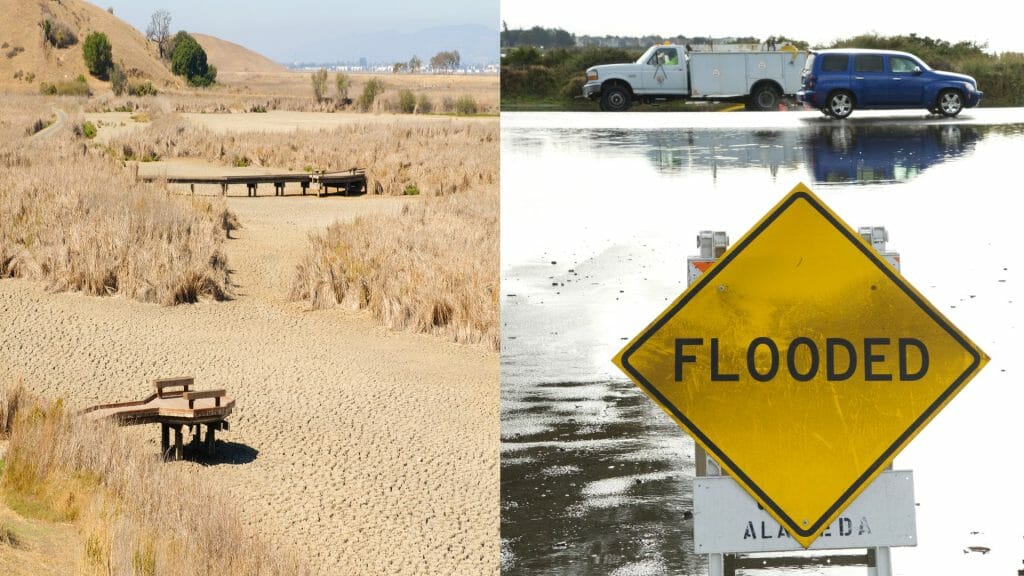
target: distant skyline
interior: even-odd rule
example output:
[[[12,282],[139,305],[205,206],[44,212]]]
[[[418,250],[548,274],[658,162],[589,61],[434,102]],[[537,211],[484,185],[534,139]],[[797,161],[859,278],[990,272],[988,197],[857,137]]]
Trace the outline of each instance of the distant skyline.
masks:
[[[173,31],[184,30],[208,34],[244,46],[278,62],[320,62],[354,60],[364,57],[371,60],[409,59],[413,48],[424,62],[439,51],[459,49],[466,64],[478,59],[498,61],[498,1],[450,0],[423,2],[412,0],[392,0],[377,2],[293,0],[288,2],[258,2],[226,1],[92,0],[93,4],[104,9],[113,7],[115,15],[144,33],[154,11],[161,8],[170,11]],[[493,41],[481,46],[479,38],[493,34]],[[450,44],[465,42],[466,48]]]
[[[915,34],[953,42],[970,41],[987,44],[990,52],[1024,52],[1024,38],[1018,22],[1005,7],[991,0],[983,0],[959,5],[906,3],[878,0],[864,0],[854,3],[826,4],[740,1],[727,3],[660,2],[645,9],[640,5],[604,11],[592,2],[581,0],[502,0],[501,19],[510,29],[534,27],[561,28],[576,35],[663,36],[751,36],[762,38],[781,35],[807,41],[814,45],[871,32],[883,35]]]

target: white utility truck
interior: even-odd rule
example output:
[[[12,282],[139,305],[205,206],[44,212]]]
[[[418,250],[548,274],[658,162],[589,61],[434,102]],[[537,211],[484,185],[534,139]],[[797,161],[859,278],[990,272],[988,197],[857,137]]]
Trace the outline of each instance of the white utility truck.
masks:
[[[691,52],[683,45],[654,45],[634,63],[601,65],[586,69],[587,81],[583,88],[583,97],[598,100],[603,111],[626,111],[634,102],[643,103],[681,99],[712,101],[743,102],[749,110],[777,110],[783,97],[791,96],[801,89],[801,72],[807,57],[807,53],[794,50],[743,52]]]

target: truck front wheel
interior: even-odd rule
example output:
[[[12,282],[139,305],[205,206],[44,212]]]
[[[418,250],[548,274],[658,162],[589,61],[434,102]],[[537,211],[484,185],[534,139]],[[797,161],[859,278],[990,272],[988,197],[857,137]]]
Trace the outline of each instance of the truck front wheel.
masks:
[[[601,108],[606,111],[621,112],[628,110],[631,104],[631,95],[627,89],[619,85],[612,85],[602,90],[601,101]]]

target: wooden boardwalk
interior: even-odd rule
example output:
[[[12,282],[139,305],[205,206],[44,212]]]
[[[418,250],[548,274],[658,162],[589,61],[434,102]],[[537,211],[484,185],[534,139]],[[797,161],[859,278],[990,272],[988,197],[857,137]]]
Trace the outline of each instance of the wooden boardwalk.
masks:
[[[207,390],[201,391],[189,390],[195,384],[192,377],[158,379],[153,382],[156,392],[143,400],[93,406],[82,411],[87,417],[98,420],[110,419],[122,426],[156,423],[161,424],[161,448],[163,457],[181,460],[183,456],[183,427],[189,427],[192,431],[194,444],[200,444],[201,425],[206,425],[207,429],[204,441],[208,455],[214,455],[215,439],[215,429],[230,429],[226,420],[234,408],[235,400],[227,396],[225,390]],[[174,435],[174,454],[170,453],[170,433],[173,429]]]
[[[299,183],[304,196],[312,186],[319,197],[331,193],[346,195],[359,195],[367,193],[367,180],[365,170],[357,168],[347,170],[327,172],[263,174],[219,176],[177,176],[151,175],[139,176],[140,180],[148,182],[161,181],[178,184],[189,184],[194,195],[196,185],[219,185],[223,196],[227,194],[230,185],[245,185],[249,196],[255,198],[259,184],[273,184],[276,196],[283,196],[285,185],[289,183]]]

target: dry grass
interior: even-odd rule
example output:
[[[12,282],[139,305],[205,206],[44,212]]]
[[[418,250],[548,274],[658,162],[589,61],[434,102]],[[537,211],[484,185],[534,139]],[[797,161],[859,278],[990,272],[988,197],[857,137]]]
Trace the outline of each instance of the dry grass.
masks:
[[[352,83],[347,95],[353,102],[346,105],[336,98],[333,71],[328,76],[328,99],[319,102],[314,98],[310,80],[310,72],[283,72],[276,74],[223,74],[218,67],[218,84],[210,88],[185,92],[172,88],[161,88],[161,95],[153,97],[114,96],[107,92],[84,103],[86,112],[102,112],[135,107],[160,108],[167,112],[218,113],[252,112],[257,109],[314,112],[358,111],[357,100],[367,82],[374,78],[384,83],[384,91],[369,112],[400,112],[399,95],[402,90],[410,90],[416,97],[429,99],[434,114],[457,114],[459,98],[470,98],[477,104],[477,114],[497,115],[499,111],[499,89],[497,76],[447,76],[441,75],[348,73]]]
[[[499,168],[498,155],[499,143],[498,124],[492,121],[463,121],[455,119],[422,119],[406,116],[397,116],[385,122],[359,122],[360,115],[352,115],[352,122],[330,130],[298,131],[287,133],[216,133],[170,114],[154,119],[150,126],[114,137],[110,143],[113,154],[123,157],[127,150],[137,157],[142,154],[168,158],[200,158],[229,165],[237,158],[249,158],[253,166],[283,168],[294,170],[334,170],[358,167],[367,169],[370,193],[402,195],[410,184],[426,195],[440,195],[497,184]]]
[[[0,126],[0,277],[20,277],[46,282],[53,291],[80,291],[94,295],[119,294],[136,300],[166,304],[193,302],[202,297],[225,298],[231,295],[226,259],[223,253],[225,210],[224,201],[195,200],[168,195],[155,186],[136,183],[117,162],[89,153],[83,140],[75,140],[66,129],[62,135],[42,142],[29,141],[21,137],[8,137],[15,126],[39,115],[41,101],[25,100],[5,107],[5,118],[22,118]]]
[[[292,299],[308,301],[315,309],[339,305],[370,310],[382,323],[391,328],[440,335],[457,342],[481,343],[496,351],[498,343],[498,194],[495,186],[483,190],[441,198],[425,198],[422,202],[406,206],[399,215],[361,218],[350,224],[334,223],[324,234],[311,236],[311,252],[297,268],[291,295]]]
[[[202,482],[200,476],[182,467],[165,464],[111,424],[98,424],[66,413],[60,401],[50,403],[30,398],[15,415],[0,485],[8,505],[22,515],[54,521],[75,522],[83,536],[82,556],[86,574],[143,574],[151,576],[204,574],[285,576],[309,573],[297,558],[247,532],[230,496]]]

